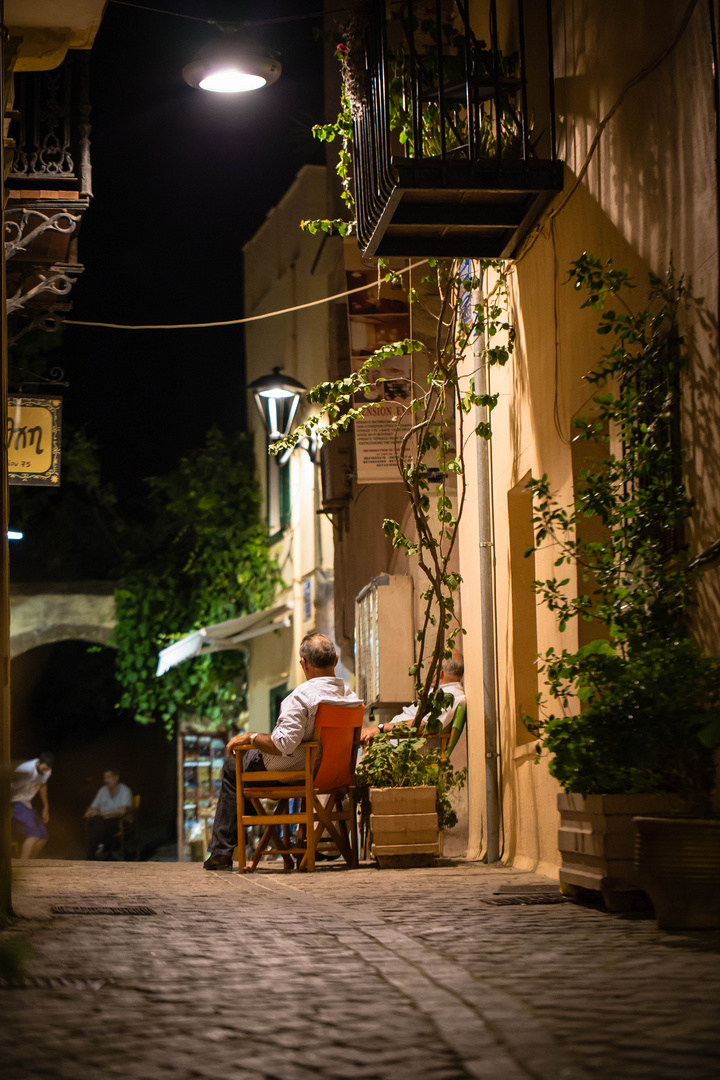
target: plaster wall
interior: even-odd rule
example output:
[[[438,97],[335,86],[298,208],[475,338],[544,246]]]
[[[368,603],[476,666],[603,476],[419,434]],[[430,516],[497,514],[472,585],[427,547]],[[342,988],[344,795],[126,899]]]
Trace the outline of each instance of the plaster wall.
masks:
[[[260,229],[243,248],[245,275],[245,310],[247,316],[283,311],[281,315],[245,325],[247,384],[277,367],[309,388],[328,377],[330,366],[329,329],[332,317],[331,304],[322,303],[309,308],[304,305],[342,291],[342,245],[336,240],[302,231],[299,221],[327,216],[324,166],[305,166],[279,204],[272,209]],[[304,678],[297,660],[300,639],[312,629],[333,635],[333,538],[331,521],[317,512],[320,507],[320,471],[303,449],[296,449],[290,457],[290,522],[276,538],[274,550],[285,585],[283,595],[293,606],[292,630],[254,638],[250,643],[249,711],[251,725],[270,730],[270,690],[286,681],[290,690]],[[252,400],[248,406],[249,426],[254,442],[258,476],[266,509],[268,498],[268,476],[278,468],[275,458],[268,458],[266,434]],[[309,406],[301,401],[293,426],[309,416]]]
[[[295,665],[290,665],[293,643],[293,628],[287,628],[263,636],[250,642],[250,649],[248,679],[248,703],[249,731],[269,732],[271,728],[271,719],[269,706],[271,691],[286,682],[291,687],[301,680],[302,674],[296,674]]]
[[[112,586],[106,586],[104,590],[86,591],[81,587],[75,591],[65,590],[50,591],[47,585],[40,585],[36,589],[13,587],[10,596],[10,653],[11,659],[33,648],[54,642],[73,639],[102,644],[108,644],[115,624],[115,604]]]
[[[688,537],[692,552],[699,553],[720,537],[717,348],[718,248],[712,67],[707,5],[642,0],[622,9],[581,0],[553,4],[559,151],[566,164],[565,189],[552,205],[549,216],[519,254],[510,280],[512,316],[518,335],[515,357],[507,367],[490,371],[491,389],[501,395],[493,417],[492,471],[496,590],[496,635],[502,786],[503,858],[517,866],[549,872],[558,864],[556,786],[543,762],[535,766],[532,740],[522,730],[519,686],[525,695],[533,678],[528,618],[533,614],[537,649],[575,647],[577,631],[572,625],[560,636],[553,616],[543,608],[527,609],[527,579],[515,555],[522,518],[521,489],[528,475],[548,474],[556,491],[569,501],[573,495],[572,418],[588,406],[592,395],[582,377],[595,365],[607,340],[596,335],[598,313],[580,310],[581,299],[565,281],[571,261],[587,251],[633,273],[637,287],[631,298],[637,310],[644,306],[649,270],[662,277],[672,261],[676,276],[684,275],[687,290],[679,321],[689,362],[684,379],[683,453],[686,482],[697,503]],[[472,658],[480,655],[477,506],[468,499],[460,548],[469,716],[481,718],[482,678]],[[470,852],[484,849],[484,741],[481,722],[469,724],[470,798]],[[717,568],[705,574],[697,615],[699,634],[709,652],[720,648],[720,605]],[[535,577],[552,575],[555,552],[548,546],[535,556]],[[471,491],[477,486],[472,459],[467,472]],[[517,612],[530,612],[524,626],[518,626]]]
[[[107,0],[4,0],[4,23],[8,28],[10,36],[18,40],[18,49],[14,67],[16,71],[29,71],[50,70],[62,64],[68,49],[91,49],[101,22]]]

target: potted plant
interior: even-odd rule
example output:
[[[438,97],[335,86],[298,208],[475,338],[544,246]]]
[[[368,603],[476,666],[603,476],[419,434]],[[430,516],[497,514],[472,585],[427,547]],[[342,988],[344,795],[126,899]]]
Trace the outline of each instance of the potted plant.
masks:
[[[442,830],[457,825],[457,815],[450,800],[451,792],[462,790],[466,777],[466,770],[457,773],[441,749],[428,749],[428,740],[409,727],[396,725],[391,733],[377,735],[364,752],[355,774],[355,784],[360,806],[363,836],[372,835],[371,852],[381,867],[426,865],[442,854]]]
[[[573,506],[564,507],[552,493],[547,476],[529,481],[534,500],[535,547],[554,544],[555,567],[570,566],[579,575],[577,595],[568,592],[569,577],[534,582],[537,594],[557,616],[561,632],[575,617],[594,625],[597,636],[574,651],[549,648],[541,658],[549,698],[538,721],[525,721],[551,755],[550,771],[560,783],[562,883],[600,889],[610,907],[618,906],[624,889],[642,886],[651,894],[662,925],[668,925],[661,901],[655,897],[641,839],[636,870],[633,861],[632,816],[653,814],[653,836],[659,814],[669,811],[703,822],[713,818],[714,749],[720,745],[720,660],[703,656],[690,635],[689,613],[699,570],[683,543],[682,528],[693,509],[679,470],[676,438],[682,356],[673,330],[683,282],[652,277],[648,306],[635,313],[623,301],[623,290],[633,284],[626,273],[585,254],[570,267],[575,288],[590,291],[584,305],[603,311],[598,333],[612,336],[612,344],[588,380],[596,388],[594,413],[576,422],[579,439],[601,445],[579,477]],[[705,832],[715,852],[700,856],[694,877],[698,892],[708,877],[720,888],[720,833],[713,820]],[[684,907],[689,907],[691,862],[685,857]],[[592,516],[601,527],[590,534],[585,524]],[[617,311],[606,305],[611,295],[625,308]],[[714,858],[717,868],[707,873],[699,868]],[[715,916],[720,921],[720,893]]]

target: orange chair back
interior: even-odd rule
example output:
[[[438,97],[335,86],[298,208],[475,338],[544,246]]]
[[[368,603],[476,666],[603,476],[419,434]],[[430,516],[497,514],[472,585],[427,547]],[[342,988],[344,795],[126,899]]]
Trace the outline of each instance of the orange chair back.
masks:
[[[356,704],[342,705],[322,703],[318,706],[315,721],[315,738],[321,740],[323,745],[323,755],[314,784],[315,790],[320,793],[326,793],[334,789],[351,785],[353,781],[353,775],[356,755],[353,751],[353,746],[357,744],[356,736],[362,726],[364,714],[364,704],[360,702]]]

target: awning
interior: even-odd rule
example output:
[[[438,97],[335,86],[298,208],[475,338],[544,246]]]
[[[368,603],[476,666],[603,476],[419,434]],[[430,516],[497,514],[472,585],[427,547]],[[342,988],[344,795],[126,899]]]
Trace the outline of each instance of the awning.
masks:
[[[223,650],[243,647],[243,643],[253,638],[272,631],[292,626],[292,607],[285,603],[275,607],[203,628],[188,635],[162,650],[159,654],[156,676],[161,676],[169,669],[192,657]]]

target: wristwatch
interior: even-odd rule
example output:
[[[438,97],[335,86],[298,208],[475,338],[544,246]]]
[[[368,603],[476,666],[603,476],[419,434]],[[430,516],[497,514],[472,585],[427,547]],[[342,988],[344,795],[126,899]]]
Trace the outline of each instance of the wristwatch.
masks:
[[[250,741],[249,745],[252,747],[256,746],[255,745],[255,741],[257,737],[257,732],[253,733],[250,733]]]
[[[377,727],[380,734],[384,733],[384,724],[382,723],[378,723]]]

